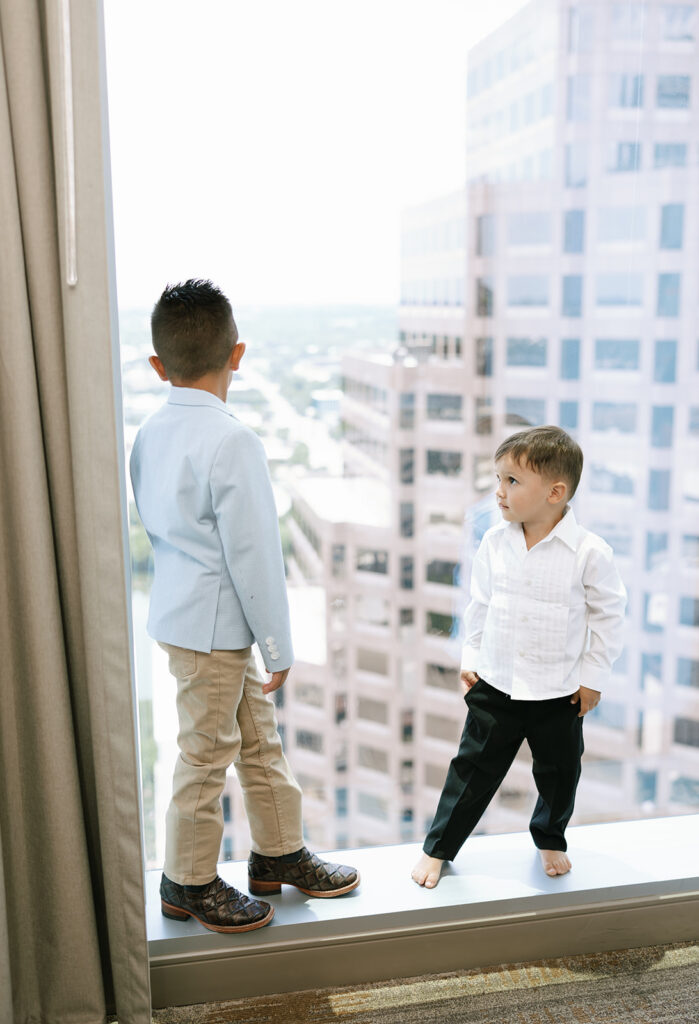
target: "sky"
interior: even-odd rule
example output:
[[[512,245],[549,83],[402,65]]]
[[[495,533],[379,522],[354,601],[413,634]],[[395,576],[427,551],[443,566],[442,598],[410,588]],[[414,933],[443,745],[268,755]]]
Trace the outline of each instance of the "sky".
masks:
[[[104,0],[118,293],[120,308],[150,307],[166,283],[190,277],[210,277],[225,290],[234,304],[395,304],[399,294],[400,217],[403,209],[457,189],[463,185],[466,61],[468,49],[524,5],[520,0],[333,0]]]

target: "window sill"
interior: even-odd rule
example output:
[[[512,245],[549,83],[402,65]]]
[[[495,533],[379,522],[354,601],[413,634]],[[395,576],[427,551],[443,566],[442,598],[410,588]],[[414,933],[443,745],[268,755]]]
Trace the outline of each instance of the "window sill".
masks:
[[[540,958],[695,939],[699,937],[699,881],[696,854],[699,844],[699,814],[680,817],[582,826],[569,829],[569,851],[574,868],[569,875],[552,879],[544,875],[528,834],[472,837],[433,891],[420,888],[410,880],[410,871],[421,850],[419,843],[342,852],[331,857],[358,866],[363,878],[360,888],[348,896],[330,900],[312,899],[288,887],[270,901],[277,911],[273,923],[263,929],[236,935],[213,934],[195,922],[177,923],[161,916],[158,892],[160,871],[147,872],[147,922],[154,1007],[179,1005],[327,986],[354,984]],[[222,877],[247,892],[245,862],[221,864]]]

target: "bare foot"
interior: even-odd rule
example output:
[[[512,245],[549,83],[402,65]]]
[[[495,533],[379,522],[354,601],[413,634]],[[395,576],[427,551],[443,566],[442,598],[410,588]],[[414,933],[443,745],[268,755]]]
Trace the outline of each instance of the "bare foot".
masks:
[[[418,884],[427,888],[432,888],[436,886],[439,880],[444,860],[428,856],[423,852],[419,860],[414,867],[411,873],[412,879]]]
[[[551,876],[561,875],[570,871],[572,865],[566,854],[562,851],[546,850],[541,849],[539,851],[543,867],[546,873]]]

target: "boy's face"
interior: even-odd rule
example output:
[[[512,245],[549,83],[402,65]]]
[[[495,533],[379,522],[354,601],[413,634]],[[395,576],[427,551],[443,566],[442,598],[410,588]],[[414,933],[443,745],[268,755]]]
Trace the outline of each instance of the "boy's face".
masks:
[[[506,521],[526,524],[544,524],[561,517],[565,505],[567,486],[563,481],[553,481],[542,476],[524,462],[518,464],[508,453],[495,463],[495,467],[498,484],[495,494],[503,517]]]

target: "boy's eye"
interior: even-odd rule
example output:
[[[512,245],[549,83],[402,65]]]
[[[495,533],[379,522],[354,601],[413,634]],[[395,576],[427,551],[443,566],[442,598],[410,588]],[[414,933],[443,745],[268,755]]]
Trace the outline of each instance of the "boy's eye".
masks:
[[[516,483],[517,481],[515,478],[510,476],[508,479],[508,482],[511,483]]]

